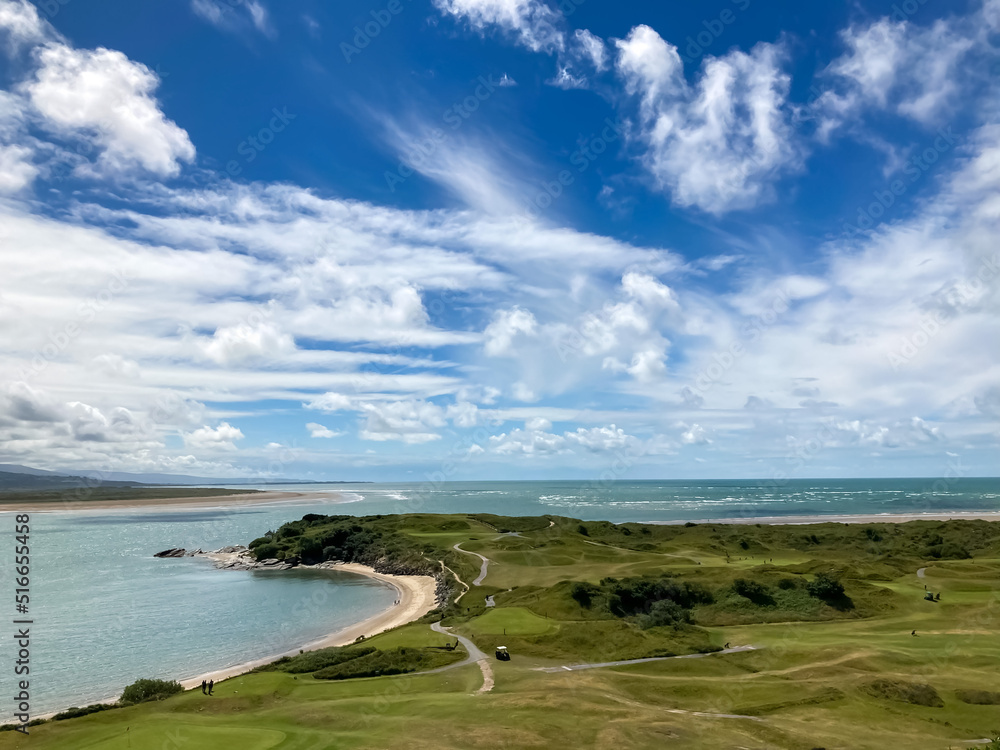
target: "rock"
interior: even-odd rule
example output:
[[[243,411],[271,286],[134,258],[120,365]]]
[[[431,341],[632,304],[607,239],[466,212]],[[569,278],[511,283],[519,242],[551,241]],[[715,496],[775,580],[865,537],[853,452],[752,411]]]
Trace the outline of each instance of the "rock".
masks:
[[[184,557],[186,550],[182,548],[171,548],[154,554],[153,556],[157,558],[171,558]]]

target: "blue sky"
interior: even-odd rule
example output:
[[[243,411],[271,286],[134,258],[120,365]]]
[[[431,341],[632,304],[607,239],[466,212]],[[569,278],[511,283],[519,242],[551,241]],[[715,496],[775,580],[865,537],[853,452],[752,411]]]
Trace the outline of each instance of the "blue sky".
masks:
[[[53,468],[344,479],[740,477],[772,481],[814,476],[995,476],[1000,442],[1000,249],[996,241],[1000,212],[1000,1],[831,4],[726,0],[698,5],[521,0],[394,0],[338,3],[223,0],[128,3],[0,1],[0,460]]]

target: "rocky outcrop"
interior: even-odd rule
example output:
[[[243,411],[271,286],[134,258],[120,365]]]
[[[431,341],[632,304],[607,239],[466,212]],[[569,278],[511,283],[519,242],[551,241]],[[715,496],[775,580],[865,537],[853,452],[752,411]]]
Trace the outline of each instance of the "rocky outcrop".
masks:
[[[171,548],[154,554],[153,556],[157,558],[177,558],[185,556],[186,550],[182,548]]]

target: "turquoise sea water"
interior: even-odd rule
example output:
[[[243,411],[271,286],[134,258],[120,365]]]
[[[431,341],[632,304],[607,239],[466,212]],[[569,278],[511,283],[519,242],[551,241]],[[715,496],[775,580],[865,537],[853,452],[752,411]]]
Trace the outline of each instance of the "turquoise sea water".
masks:
[[[590,520],[673,522],[714,518],[840,514],[886,514],[1000,510],[1000,479],[925,480],[795,480],[778,487],[752,482],[620,481],[608,486],[589,482],[540,482],[416,483],[289,486],[284,489],[319,493],[295,502],[251,506],[196,509],[180,507],[137,510],[33,513],[31,519],[32,715],[115,696],[125,685],[140,677],[183,678],[289,650],[382,611],[394,601],[395,590],[362,577],[332,573],[261,573],[218,571],[204,558],[154,559],[152,553],[170,547],[211,549],[248,541],[308,512],[357,515],[415,512],[486,512],[510,515],[564,515]],[[12,542],[14,519],[12,513],[1,513],[3,536]],[[5,665],[13,664],[12,638],[0,638]],[[9,668],[1,666],[3,695],[14,685]],[[8,719],[13,712],[11,700],[0,703],[0,718]],[[8,573],[2,582],[13,598],[13,581]]]

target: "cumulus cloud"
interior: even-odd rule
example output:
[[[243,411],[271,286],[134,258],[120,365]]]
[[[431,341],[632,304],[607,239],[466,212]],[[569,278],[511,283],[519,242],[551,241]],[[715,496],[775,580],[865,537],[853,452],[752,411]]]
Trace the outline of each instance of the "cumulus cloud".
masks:
[[[633,28],[626,40],[617,40],[617,72],[625,80],[626,90],[640,100],[640,137],[646,148],[643,164],[678,206],[694,206],[715,214],[752,207],[771,198],[773,183],[781,176],[800,167],[802,160],[791,125],[787,99],[791,78],[781,70],[784,54],[780,46],[758,43],[749,54],[737,49],[721,57],[706,58],[696,84],[690,86],[684,77],[683,64],[676,47],[663,40],[652,28],[643,25]]]
[[[208,450],[236,450],[235,441],[240,440],[245,437],[241,430],[231,425],[227,422],[223,422],[214,428],[205,426],[184,435],[184,442],[189,447]]]
[[[144,65],[130,60],[121,52],[100,48],[93,50],[77,50],[61,44],[51,44],[39,50],[36,76],[23,86],[31,103],[45,119],[45,124],[67,134],[80,134],[93,139],[101,150],[96,167],[102,173],[121,174],[139,167],[163,178],[179,174],[181,163],[194,161],[195,150],[186,132],[164,116],[153,94],[159,82],[157,76]]]
[[[484,350],[488,356],[502,356],[510,354],[513,348],[515,339],[520,335],[531,337],[535,334],[537,327],[537,322],[532,313],[517,307],[508,310],[498,311],[484,332],[485,339]]]
[[[16,48],[22,45],[32,45],[37,44],[52,34],[51,28],[41,20],[34,5],[26,0],[3,0],[0,4],[0,31],[6,32],[11,46]]]
[[[312,438],[321,438],[325,439],[338,437],[344,434],[343,432],[329,429],[323,425],[318,423],[311,422],[306,424],[306,427]]]
[[[410,444],[431,442],[440,439],[440,434],[434,430],[446,425],[446,410],[431,402],[415,400],[389,402],[367,402],[357,405],[364,418],[359,435],[363,440],[380,441],[395,440]]]
[[[224,365],[244,364],[250,362],[275,358],[286,355],[295,349],[293,338],[279,329],[276,325],[266,322],[259,322],[255,324],[244,323],[218,328],[210,339],[200,344],[205,355],[216,363]]]

